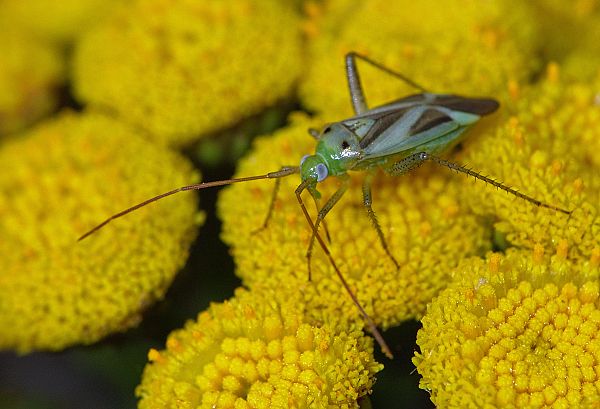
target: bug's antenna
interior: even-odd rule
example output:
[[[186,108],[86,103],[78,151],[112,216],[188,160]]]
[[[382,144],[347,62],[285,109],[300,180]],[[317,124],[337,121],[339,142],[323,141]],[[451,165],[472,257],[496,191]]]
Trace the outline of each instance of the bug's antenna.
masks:
[[[227,185],[235,183],[257,180],[264,179],[276,179],[285,177],[299,172],[299,167],[293,167],[287,166],[275,172],[270,172],[266,174],[239,178],[235,178],[210,182],[206,182],[184,186],[161,194],[153,197],[126,209],[110,217],[78,238],[78,242],[82,240],[99,230],[112,221],[134,211],[151,203],[180,192],[192,190],[199,190],[212,187]]]
[[[353,302],[359,310],[376,341],[380,346],[383,352],[389,359],[393,359],[393,354],[371,318],[366,312],[349,286],[334,260],[326,244],[316,229],[312,220],[301,197],[301,193],[314,181],[307,179],[299,185],[295,192],[297,199],[304,214],[313,232],[313,233],[334,269],[344,288],[351,298]]]
[[[563,213],[567,215],[571,215],[573,211],[566,210],[543,202],[539,200],[524,194],[489,177],[483,175],[470,169],[456,163],[448,161],[438,157],[437,157],[424,152],[417,154],[422,161],[428,160],[450,169],[473,177],[498,188],[519,198],[529,202],[537,206],[546,208]]]

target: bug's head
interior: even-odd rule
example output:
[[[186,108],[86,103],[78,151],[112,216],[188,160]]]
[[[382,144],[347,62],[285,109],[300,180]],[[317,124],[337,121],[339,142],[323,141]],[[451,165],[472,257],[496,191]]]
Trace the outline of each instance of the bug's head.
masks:
[[[318,198],[320,195],[316,188],[316,184],[326,179],[329,175],[329,170],[327,165],[323,159],[318,155],[305,155],[302,159],[300,165],[300,170],[301,178],[303,182],[309,181],[308,189],[312,194]]]

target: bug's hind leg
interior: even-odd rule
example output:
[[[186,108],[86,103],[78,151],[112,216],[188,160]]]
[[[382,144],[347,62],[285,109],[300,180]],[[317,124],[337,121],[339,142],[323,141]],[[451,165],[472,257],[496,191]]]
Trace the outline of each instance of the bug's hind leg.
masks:
[[[388,257],[389,257],[396,267],[396,269],[399,269],[399,264],[390,251],[386,240],[384,236],[376,216],[372,208],[372,202],[371,187],[372,181],[374,174],[373,172],[369,172],[366,177],[362,187],[363,191],[363,202],[368,216],[370,220],[378,235],[381,244]]]
[[[394,176],[399,176],[407,173],[417,168],[423,164],[427,159],[427,154],[421,152],[419,153],[412,154],[391,165],[390,167],[386,168],[386,172]]]
[[[307,250],[306,256],[308,265],[309,277],[309,281],[311,278],[311,264],[312,252],[314,245],[316,234],[321,223],[329,212],[335,205],[340,199],[346,191],[348,187],[349,183],[349,177],[346,175],[339,177],[341,181],[341,185],[335,193],[329,198],[325,204],[319,211],[316,219],[314,223],[314,227],[309,244]]]
[[[355,52],[350,52],[345,56],[346,68],[346,73],[351,99],[351,101],[355,114],[360,114],[368,110],[368,108],[364,94],[356,62],[357,58],[390,75],[401,80],[410,86],[424,93],[428,92],[425,88],[410,79],[402,74],[387,67],[367,57]]]
[[[572,211],[548,204],[532,197],[524,194],[504,184],[456,163],[443,159],[425,152],[420,152],[411,155],[395,163],[385,170],[392,175],[400,175],[416,168],[426,161],[430,161],[460,173],[473,177],[508,193],[520,199],[524,200],[537,206],[547,208],[567,215],[571,215]]]

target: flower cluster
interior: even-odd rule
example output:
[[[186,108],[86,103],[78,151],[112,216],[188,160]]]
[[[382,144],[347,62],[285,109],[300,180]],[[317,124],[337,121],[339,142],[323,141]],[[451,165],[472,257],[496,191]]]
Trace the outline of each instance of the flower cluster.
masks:
[[[141,398],[139,408],[179,408],[183,407],[214,408],[299,408],[320,407],[358,408],[358,400],[369,392],[374,380],[374,374],[383,368],[373,360],[371,339],[358,330],[340,332],[328,324],[318,327],[305,323],[300,304],[290,299],[282,300],[274,290],[249,292],[240,288],[233,298],[223,303],[211,305],[209,309],[199,314],[197,320],[188,322],[185,327],[170,334],[164,351],[151,349],[148,355],[150,362],[146,367],[142,381],[135,394]]]
[[[138,0],[119,10],[106,21],[88,33],[78,44],[74,64],[75,93],[81,101],[99,107],[106,107],[116,112],[124,121],[145,128],[154,140],[178,146],[189,144],[201,135],[231,126],[288,95],[301,69],[299,17],[289,4],[274,0],[260,1],[238,0],[225,2],[213,0],[209,1],[184,0],[173,3],[167,0]]]
[[[569,215],[555,210],[540,207],[509,194],[500,193],[480,182],[464,190],[464,199],[473,212],[493,221],[496,232],[510,245],[532,249],[535,244],[542,244],[548,252],[554,252],[562,239],[566,240],[570,258],[589,259],[593,251],[600,248],[600,174],[598,170],[600,163],[595,152],[600,148],[600,111],[592,86],[561,81],[558,67],[551,64],[545,79],[538,84],[524,91],[509,109],[509,118],[501,125],[494,129],[489,129],[479,137],[465,141],[465,149],[461,159],[474,169],[490,175],[523,193],[550,205],[573,212]]]
[[[84,32],[107,16],[114,8],[125,1],[121,0],[63,0],[59,1],[49,0],[30,0],[26,1],[14,0],[3,0],[0,4],[0,21],[9,26],[13,26],[38,38],[60,45],[67,45],[73,42]]]
[[[599,376],[596,363],[600,357],[600,338],[597,333],[600,322],[599,254],[589,261],[575,264],[567,260],[561,252],[549,258],[541,246],[537,246],[530,256],[526,252],[509,250],[506,255],[492,254],[485,260],[472,258],[461,264],[455,271],[457,280],[430,304],[417,339],[420,350],[413,360],[422,377],[421,387],[430,391],[432,401],[440,407],[451,408],[480,407],[584,407],[599,402]]]
[[[537,17],[536,22],[540,26],[541,34],[546,41],[542,44],[542,52],[546,60],[553,61],[560,61],[566,76],[578,80],[592,79],[600,74],[600,47],[597,39],[600,34],[600,3],[596,0],[577,0],[566,2],[559,0],[540,0],[531,3],[535,6]]]
[[[127,329],[138,322],[144,309],[163,295],[175,274],[184,262],[196,229],[190,222],[196,212],[196,201],[193,195],[184,195],[142,210],[114,223],[92,237],[78,244],[75,239],[109,215],[176,184],[191,183],[196,177],[189,163],[179,155],[148,144],[131,129],[110,118],[95,114],[76,115],[67,113],[30,131],[21,138],[2,147],[0,154],[0,250],[2,268],[0,278],[0,347],[26,352],[35,349],[58,350],[77,343],[91,343],[113,332]]]
[[[0,67],[0,136],[19,131],[54,110],[58,103],[58,87],[62,85],[64,80],[65,65],[57,49],[35,39],[28,33],[3,27],[0,30],[0,53],[2,60]],[[0,13],[0,26],[3,18]]]
[[[315,144],[305,130],[352,115],[343,66],[345,53],[355,50],[416,81],[432,92],[487,96],[501,101],[501,111],[473,127],[452,159],[548,205],[542,207],[430,164],[400,178],[374,174],[373,207],[395,265],[368,219],[362,202],[365,172],[350,172],[350,187],[320,227],[325,242],[353,294],[378,326],[390,328],[408,319],[423,319],[414,362],[434,403],[442,407],[580,407],[599,403],[600,317],[600,155],[600,47],[600,4],[597,0],[479,1],[390,1],[164,0],[100,1],[0,0],[0,134],[15,134],[0,143],[0,349],[26,352],[88,343],[138,324],[143,310],[162,296],[186,258],[201,219],[194,193],[179,194],[122,217],[79,244],[75,239],[110,215],[147,198],[199,179],[190,162],[168,147],[187,148],[204,135],[224,133],[298,91],[302,107],[318,115],[292,114],[289,124],[272,136],[258,138],[250,155],[240,163],[236,176],[258,175],[298,164],[302,155],[313,153]],[[222,239],[229,245],[244,287],[226,302],[214,304],[167,338],[165,350],[151,349],[138,394],[141,408],[181,407],[185,408],[358,407],[370,392],[380,366],[373,358],[373,340],[363,333],[364,321],[317,242],[307,266],[306,250],[312,233],[294,194],[300,180],[294,175],[282,179],[267,227],[263,227],[275,182],[266,180],[236,184],[223,191],[217,207],[223,222]],[[361,78],[370,107],[419,91],[359,60]],[[74,106],[84,104],[80,113],[65,112],[23,133],[17,133],[63,105]],[[319,207],[340,187],[332,177],[317,187],[323,195]],[[315,204],[306,192],[301,196],[314,220]]]

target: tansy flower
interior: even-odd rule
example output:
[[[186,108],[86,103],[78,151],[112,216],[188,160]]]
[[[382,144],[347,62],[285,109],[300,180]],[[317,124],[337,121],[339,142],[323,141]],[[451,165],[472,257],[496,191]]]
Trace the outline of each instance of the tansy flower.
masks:
[[[523,193],[549,204],[573,212],[569,216],[558,211],[542,208],[503,192],[498,192],[480,183],[465,188],[463,198],[476,214],[482,215],[493,222],[498,236],[513,246],[531,248],[536,244],[542,244],[548,252],[554,252],[561,239],[566,240],[570,258],[589,259],[594,251],[600,247],[600,161],[596,153],[600,147],[600,110],[593,86],[580,84],[569,84],[559,79],[558,66],[550,65],[546,78],[507,107],[512,116],[504,124],[465,141],[464,155],[460,160],[476,170],[488,174]]]
[[[304,104],[327,115],[343,117],[349,116],[351,110],[343,67],[345,53],[353,50],[367,55],[392,69],[400,72],[433,92],[501,96],[507,95],[508,85],[527,81],[539,66],[539,62],[535,56],[539,38],[536,34],[533,14],[528,3],[508,0],[493,1],[463,0],[445,2],[443,6],[436,0],[415,1],[405,0],[392,2],[381,0],[360,1],[328,0],[318,7],[313,1],[308,8],[309,21],[305,29],[310,36],[308,74],[304,76],[301,91]],[[419,91],[360,61],[359,69],[370,105],[385,103]]]
[[[174,186],[192,182],[197,178],[191,166],[183,157],[147,142],[132,129],[110,118],[90,113],[79,115],[66,113],[37,127],[17,141],[5,144],[0,150],[0,264],[0,348],[26,352],[38,349],[58,350],[74,344],[93,342],[108,334],[129,328],[138,322],[144,309],[164,294],[174,275],[185,262],[189,246],[195,235],[196,200],[193,195],[183,195],[140,210],[119,220],[78,244],[77,238],[107,217],[137,202]]]
[[[107,15],[117,4],[125,2],[121,0],[29,0],[25,1],[17,0],[1,0],[0,5],[0,20],[20,28],[41,39],[59,44],[66,44],[71,42],[82,33]]]
[[[0,67],[0,135],[18,131],[49,113],[57,106],[58,100],[57,90],[64,80],[64,64],[58,50],[34,39],[26,33],[4,27],[0,31],[0,53],[2,60]]]
[[[575,0],[566,2],[561,0],[537,0],[531,3],[536,7],[537,18],[538,23],[541,27],[541,34],[545,40],[542,49],[546,60],[559,62],[563,68],[566,76],[583,81],[594,78],[600,74],[600,46],[598,40],[600,33],[600,2],[596,0]]]
[[[325,220],[331,240],[329,244],[333,256],[362,305],[377,324],[386,327],[398,325],[401,321],[422,315],[428,302],[449,280],[448,272],[462,257],[483,253],[489,246],[490,230],[460,206],[458,185],[450,182],[454,175],[442,169],[424,166],[415,173],[395,178],[378,172],[372,189],[374,210],[390,250],[400,266],[398,271],[381,246],[376,231],[371,225],[362,202],[363,173],[353,172],[351,186]],[[261,230],[271,198],[274,181],[261,181],[235,184],[222,193],[218,206],[223,223],[223,240],[229,244],[237,266],[237,273],[250,288],[260,284],[288,293],[300,292],[307,305],[307,313],[314,322],[360,320],[360,314],[336,276],[318,244],[313,248],[312,281],[308,282],[308,269],[305,255],[311,232],[293,192],[300,182],[299,175],[293,175],[282,180],[272,217],[267,227]],[[291,126],[278,132],[272,137],[264,137],[256,140],[253,153],[241,162],[236,176],[248,176],[276,170],[285,165],[297,165],[304,154],[314,152],[315,142],[307,133],[307,127],[320,127],[321,122],[296,115]],[[323,195],[322,206],[337,187],[336,179],[332,177],[317,186]],[[315,218],[314,203],[308,194],[304,193],[304,200],[311,214]]]
[[[225,2],[214,0],[206,1],[186,0],[175,2],[164,0],[137,0],[115,13],[112,18],[86,35],[78,45],[74,63],[74,86],[77,97],[83,102],[115,111],[124,121],[146,128],[155,140],[173,145],[189,144],[201,135],[228,127],[274,103],[288,96],[301,69],[299,19],[291,4],[274,0],[260,1],[238,0]]]
[[[166,343],[166,351],[151,349],[148,355],[150,362],[145,369],[141,384],[136,391],[140,408],[291,408],[325,407],[358,408],[358,399],[369,393],[374,380],[374,374],[383,367],[372,359],[372,340],[356,329],[338,333],[328,322],[319,327],[305,323],[301,305],[291,299],[283,301],[273,289],[262,293],[237,289],[235,297],[223,303],[212,304],[208,310],[199,314],[196,321],[189,321],[184,328],[171,332]]]
[[[541,246],[536,246],[532,256],[523,251],[510,249],[506,255],[492,254],[485,260],[474,258],[467,260],[455,270],[456,282],[434,299],[422,320],[423,328],[418,332],[417,343],[420,348],[413,361],[422,377],[420,385],[431,393],[431,399],[438,407],[449,408],[519,407],[534,408],[548,407],[559,408],[586,407],[600,401],[600,378],[596,362],[600,359],[600,291],[598,281],[600,254],[597,250],[591,259],[574,263],[565,258],[566,253],[560,249],[554,256],[548,257]]]

